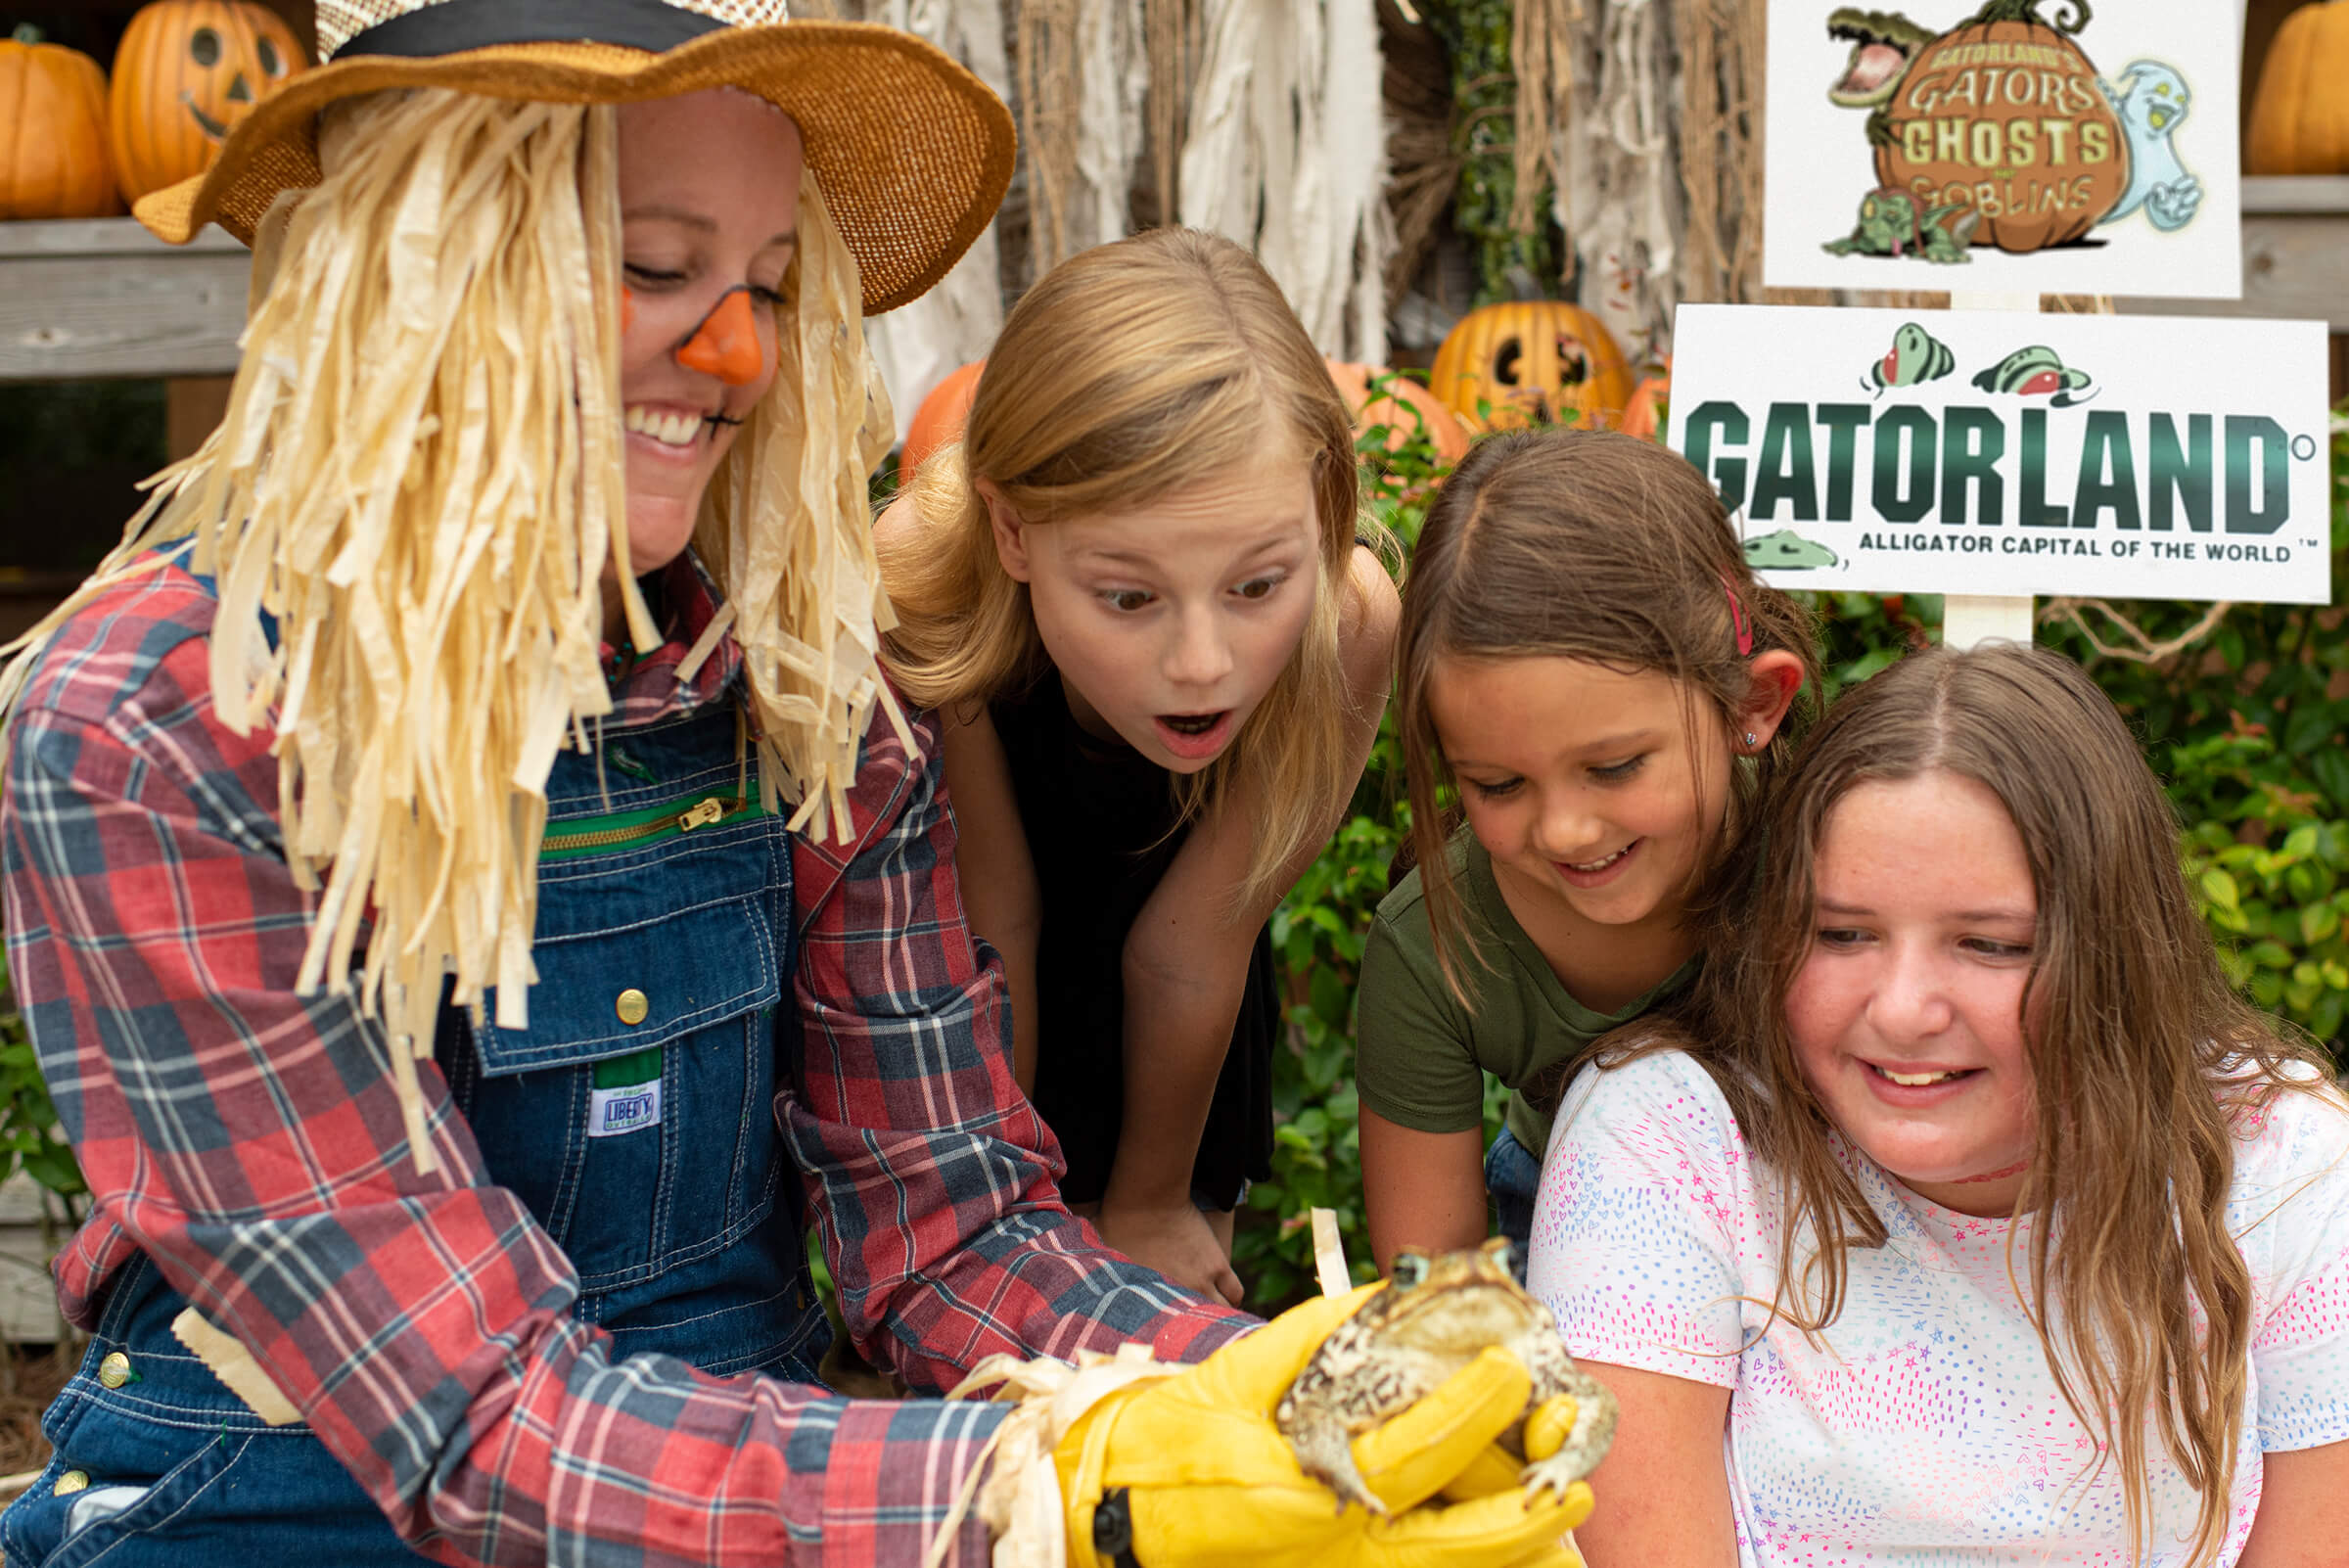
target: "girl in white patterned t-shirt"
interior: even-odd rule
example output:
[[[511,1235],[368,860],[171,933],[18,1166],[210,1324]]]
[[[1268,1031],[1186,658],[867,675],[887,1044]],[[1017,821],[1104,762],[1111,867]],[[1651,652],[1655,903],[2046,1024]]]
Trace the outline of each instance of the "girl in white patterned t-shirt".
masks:
[[[1744,911],[1743,961],[1712,964],[1685,1004],[1577,1078],[1556,1118],[1532,1236],[1532,1287],[1555,1310],[1569,1349],[1620,1396],[1623,1418],[1598,1510],[1578,1533],[1592,1568],[1838,1568],[2006,1563],[2304,1568],[2343,1562],[2349,1473],[2349,1112],[2322,1056],[2232,993],[2180,872],[2174,816],[2122,720],[2078,668],[2048,652],[2006,648],[1914,657],[1846,697],[1820,727],[1769,810],[1758,904]]]

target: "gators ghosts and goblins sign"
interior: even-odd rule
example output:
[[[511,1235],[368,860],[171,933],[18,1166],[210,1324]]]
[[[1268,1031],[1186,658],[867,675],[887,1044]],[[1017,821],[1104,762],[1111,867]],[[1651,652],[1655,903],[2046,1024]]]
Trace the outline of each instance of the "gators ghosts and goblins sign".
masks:
[[[1764,279],[1770,286],[2088,293],[2234,299],[2240,295],[2237,81],[2240,19],[2232,0],[1910,0],[1896,11],[1798,0],[1770,0]]]
[[[2321,603],[2330,598],[2326,333],[2323,323],[2012,313],[1684,305],[1677,312],[1670,442],[1718,486],[1756,567],[1781,587],[1999,595],[2065,594]]]

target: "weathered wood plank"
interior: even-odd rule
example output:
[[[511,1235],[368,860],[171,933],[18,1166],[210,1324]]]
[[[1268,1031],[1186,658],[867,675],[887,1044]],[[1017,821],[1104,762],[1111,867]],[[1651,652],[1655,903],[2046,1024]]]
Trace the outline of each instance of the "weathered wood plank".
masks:
[[[2241,206],[2245,214],[2305,213],[2332,213],[2349,216],[2349,175],[2321,175],[2317,176],[2245,176],[2242,182]]]
[[[161,242],[130,217],[91,219],[0,222],[0,258],[69,255],[143,254],[164,256],[242,253],[245,248],[218,226],[208,226],[185,247],[171,247]]]
[[[154,243],[150,254],[0,255],[0,380],[214,375],[233,372],[237,360],[236,338],[243,328],[250,258],[241,247],[177,254]]]
[[[2349,332],[2349,209],[2338,211],[2267,212],[2255,216],[2247,211],[2243,220],[2244,293],[2240,300],[2126,299],[2115,301],[2123,313],[2262,317],[2327,321],[2333,333]]]

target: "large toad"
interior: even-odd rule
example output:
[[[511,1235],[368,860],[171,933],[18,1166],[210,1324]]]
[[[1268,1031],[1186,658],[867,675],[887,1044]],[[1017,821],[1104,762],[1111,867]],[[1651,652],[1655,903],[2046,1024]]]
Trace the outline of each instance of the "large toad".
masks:
[[[1570,1429],[1554,1454],[1527,1465],[1521,1476],[1530,1489],[1560,1492],[1594,1468],[1610,1443],[1618,1407],[1605,1387],[1573,1367],[1549,1311],[1518,1286],[1509,1272],[1509,1241],[1497,1237],[1481,1248],[1434,1257],[1406,1248],[1395,1260],[1392,1283],[1332,1333],[1283,1396],[1274,1416],[1303,1469],[1332,1486],[1343,1507],[1352,1500],[1380,1516],[1389,1510],[1363,1484],[1351,1453],[1351,1441],[1433,1390],[1488,1347],[1498,1346],[1514,1356],[1532,1376],[1527,1413],[1559,1395],[1572,1396],[1575,1411]],[[1526,1456],[1523,1417],[1499,1439],[1512,1455]]]

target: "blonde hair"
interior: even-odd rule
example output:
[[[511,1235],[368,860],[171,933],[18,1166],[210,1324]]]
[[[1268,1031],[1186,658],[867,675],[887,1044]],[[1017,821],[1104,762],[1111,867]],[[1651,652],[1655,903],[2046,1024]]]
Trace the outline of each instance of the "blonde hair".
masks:
[[[1249,463],[1280,439],[1310,455],[1318,526],[1314,611],[1298,648],[1230,746],[1206,769],[1175,781],[1184,821],[1213,811],[1237,789],[1253,800],[1251,870],[1238,898],[1246,904],[1279,893],[1282,866],[1318,841],[1328,814],[1356,782],[1345,723],[1354,703],[1339,656],[1340,614],[1357,531],[1376,527],[1360,522],[1351,417],[1320,357],[1262,264],[1235,243],[1197,230],[1162,229],[1081,253],[1052,270],[1016,304],[985,365],[962,441],[926,462],[911,491],[919,525],[882,543],[881,568],[898,616],[882,657],[909,702],[925,707],[979,705],[1036,679],[1049,666],[1023,585],[1001,570],[978,481],[990,482],[1025,524],[1043,524],[1142,505]]]
[[[1442,798],[1451,778],[1428,694],[1437,667],[1445,659],[1564,658],[1621,670],[1661,672],[1698,700],[1692,706],[1728,734],[1753,691],[1749,655],[1784,649],[1801,660],[1806,692],[1817,689],[1818,658],[1812,618],[1800,605],[1756,577],[1712,485],[1685,460],[1653,442],[1613,433],[1551,430],[1501,435],[1478,443],[1447,481],[1415,542],[1399,626],[1396,715],[1412,812],[1412,842],[1435,953],[1448,987],[1463,1006],[1474,1006],[1461,960],[1484,961],[1445,853],[1451,822]],[[1731,778],[1728,818],[1688,898],[1691,918],[1743,891],[1750,850],[1740,826],[1749,819],[1808,715],[1807,703]]]
[[[91,580],[23,639],[0,683],[0,705],[13,705],[55,628],[104,590],[183,554],[154,547],[184,538],[187,570],[218,578],[209,653],[212,699],[221,722],[239,735],[267,723],[277,734],[285,854],[298,884],[321,891],[297,988],[347,990],[362,912],[374,925],[357,981],[359,1006],[385,1026],[417,1168],[434,1170],[413,1062],[431,1051],[445,973],[458,1002],[478,1008],[494,985],[500,1026],[526,1025],[545,782],[559,747],[588,748],[611,700],[599,659],[605,568],[614,569],[634,642],[660,642],[629,569],[620,387],[617,128],[612,108],[507,101],[433,89],[377,94],[337,106],[321,123],[321,183],[281,197],[256,236],[253,303],[226,419],[195,455],[159,476],[155,495]],[[886,614],[864,524],[864,477],[885,450],[890,415],[862,342],[857,271],[809,176],[801,184],[800,248],[777,377],[713,482],[693,542],[726,589],[726,604],[687,660],[690,672],[729,626],[744,650],[765,804],[798,802],[793,827],[849,836],[846,794],[874,703],[897,713],[871,654]]]
[[[1686,1048],[1718,1083],[1745,1137],[1782,1183],[1778,1314],[1815,1335],[1840,1314],[1850,1246],[1883,1247],[1885,1227],[1828,1143],[1835,1126],[1802,1072],[1783,1004],[1810,952],[1816,927],[1814,864],[1833,807],[1860,785],[1945,773],[1981,783],[2003,803],[2029,859],[2039,911],[2023,1004],[2037,1111],[2037,1149],[2013,1213],[2038,1217],[2029,1236],[2024,1306],[2066,1405],[2119,1463],[2134,1561],[2151,1514],[2147,1424],[2201,1499],[2190,1562],[2214,1561],[2228,1531],[2255,1307],[2249,1270],[2228,1225],[2237,1118],[2286,1089],[2326,1092],[2332,1070],[2315,1047],[2282,1034],[2231,990],[2181,873],[2176,817],[2118,713],[2079,667],[2044,649],[2001,647],[1915,655],[1840,698],[1794,765],[1768,812],[1759,892],[1739,944],[1726,944],[1681,1005],[1600,1044],[1609,1067],[1661,1047]]]

